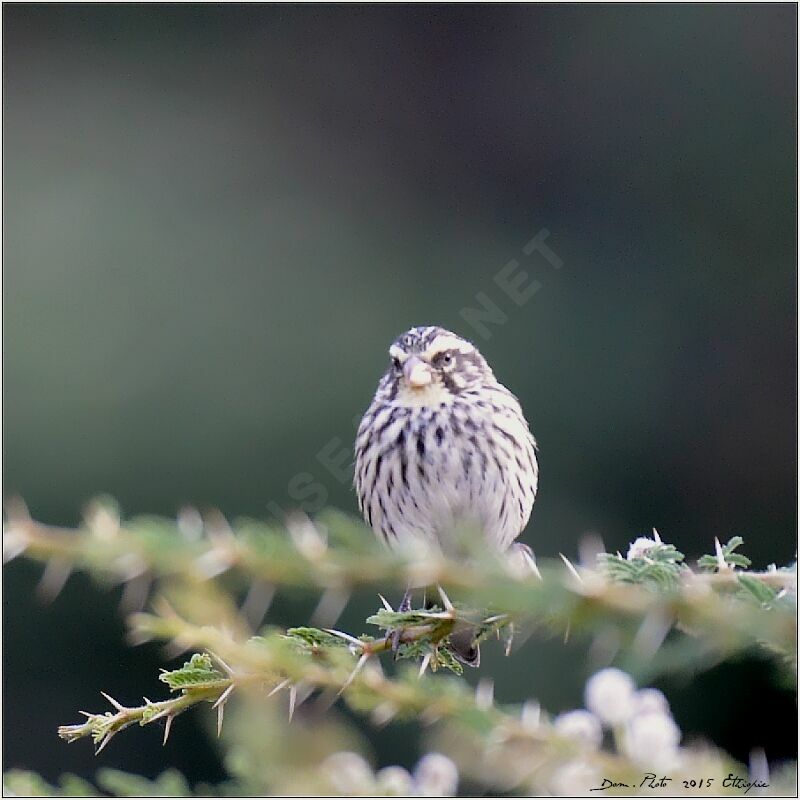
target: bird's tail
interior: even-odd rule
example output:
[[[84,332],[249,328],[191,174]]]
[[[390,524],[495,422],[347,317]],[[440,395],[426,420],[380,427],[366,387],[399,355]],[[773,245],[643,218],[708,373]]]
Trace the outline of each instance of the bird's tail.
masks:
[[[476,640],[477,626],[464,622],[459,622],[447,640],[455,658],[464,665],[477,668],[480,664],[480,651],[479,644]],[[433,608],[436,604],[435,598],[438,593],[432,586],[425,589],[423,604],[426,609]]]
[[[476,636],[477,630],[475,626],[465,623],[461,623],[453,630],[448,639],[450,647],[456,659],[463,664],[468,666],[477,668],[480,664],[480,649],[479,644],[476,640]]]

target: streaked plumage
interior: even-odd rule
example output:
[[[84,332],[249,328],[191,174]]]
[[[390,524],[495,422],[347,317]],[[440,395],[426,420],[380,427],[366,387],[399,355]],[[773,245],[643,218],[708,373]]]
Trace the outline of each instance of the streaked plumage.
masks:
[[[528,523],[539,482],[535,444],[517,398],[497,380],[487,363],[472,343],[438,326],[414,327],[399,337],[389,348],[391,362],[358,429],[355,447],[355,485],[362,514],[378,536],[390,545],[416,537],[448,546],[446,539],[462,522],[478,524],[489,541],[505,551]]]

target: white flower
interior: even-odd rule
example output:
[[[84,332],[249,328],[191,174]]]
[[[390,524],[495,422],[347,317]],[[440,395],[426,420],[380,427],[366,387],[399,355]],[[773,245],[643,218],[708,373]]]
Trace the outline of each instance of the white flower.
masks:
[[[669,715],[670,711],[668,701],[662,692],[657,689],[648,688],[636,692],[634,699],[635,705],[635,713],[640,714],[648,712],[659,712]]]
[[[335,790],[340,794],[346,796],[372,794],[374,790],[374,780],[371,768],[362,756],[353,752],[337,752],[327,757],[321,765],[321,769]]]
[[[549,782],[552,795],[565,797],[576,796],[592,796],[591,790],[601,784],[602,777],[597,769],[588,763],[576,760],[559,767],[553,774]]]
[[[622,740],[622,749],[629,758],[643,768],[660,770],[674,768],[678,762],[678,748],[681,737],[681,732],[670,715],[660,711],[649,711],[634,716],[627,724]]]
[[[630,676],[617,668],[606,668],[597,673],[588,680],[585,689],[585,700],[586,708],[610,726],[626,721],[635,712],[635,686]]]
[[[649,551],[661,543],[646,537],[640,537],[630,544],[626,559],[629,561],[646,558]]]
[[[414,771],[414,779],[416,786],[416,793],[421,796],[430,797],[449,797],[455,795],[458,784],[458,770],[452,760],[440,753],[429,753],[419,760]]]
[[[558,715],[554,721],[554,726],[557,732],[564,737],[572,739],[591,749],[597,749],[602,741],[602,727],[597,717],[585,710],[574,710]]]
[[[408,771],[402,767],[398,766],[391,766],[381,769],[376,776],[378,784],[383,794],[390,796],[394,796],[407,797],[412,795],[413,791],[413,783],[412,778]]]

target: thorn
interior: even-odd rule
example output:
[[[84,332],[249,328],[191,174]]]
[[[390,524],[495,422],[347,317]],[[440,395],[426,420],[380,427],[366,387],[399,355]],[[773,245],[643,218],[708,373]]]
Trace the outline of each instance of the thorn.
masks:
[[[583,580],[580,575],[576,569],[572,564],[567,557],[560,553],[559,554],[562,560],[572,575],[581,583],[583,583]]]
[[[764,749],[756,746],[751,752],[749,759],[749,775],[751,780],[761,782],[769,786],[769,780],[770,774],[768,761]]]
[[[509,630],[509,634],[505,644],[504,652],[506,657],[510,655],[514,640],[515,631],[513,621],[508,626]],[[499,633],[499,627],[498,629],[498,635]]]
[[[353,645],[358,647],[363,650],[364,646],[364,642],[346,633],[333,629],[324,628],[323,630],[328,633],[343,639],[347,641]]]
[[[393,703],[386,701],[377,706],[373,711],[371,715],[371,720],[373,725],[380,728],[386,725],[395,717],[398,712],[397,708]]]
[[[422,677],[429,665],[432,658],[432,653],[428,652],[424,657],[421,663],[419,671],[418,677]]]
[[[196,508],[187,505],[179,510],[176,521],[178,529],[181,534],[187,541],[196,542],[201,539],[203,531],[203,520],[201,514]]]
[[[252,629],[255,630],[260,626],[271,605],[275,595],[275,586],[263,581],[257,580],[251,586],[241,607],[240,611]]]
[[[235,535],[228,521],[219,509],[213,508],[204,514],[203,524],[209,540],[216,544],[218,543],[225,544],[235,543],[236,539]]]
[[[207,580],[215,577],[227,571],[233,565],[233,559],[228,549],[221,543],[214,542],[208,550],[194,560],[194,567],[199,574],[202,580]]]
[[[368,653],[364,653],[359,659],[355,667],[337,693],[337,696],[341,696],[344,691],[348,688],[357,675],[362,669],[370,657]]]
[[[382,679],[384,676],[384,672],[380,660],[376,658],[372,660],[369,667],[371,671],[375,674],[377,678]]]
[[[725,560],[725,558],[718,537],[715,537],[714,541],[718,568],[720,572],[727,570],[729,566]]]
[[[149,575],[145,574],[141,574],[125,582],[119,606],[121,613],[125,615],[142,610],[149,594],[151,585],[151,579]]]
[[[166,598],[162,595],[158,595],[153,602],[153,610],[160,616],[169,619],[179,619],[179,616]]]
[[[528,700],[523,705],[521,713],[521,722],[524,727],[530,730],[533,730],[539,727],[541,716],[541,706],[535,701]]]
[[[571,629],[571,623],[568,619],[565,631],[563,643],[567,644],[569,640]]]
[[[120,522],[118,511],[110,506],[100,498],[96,498],[88,503],[83,512],[83,518],[91,534],[101,540],[107,541],[112,540],[120,531]]]
[[[108,732],[104,737],[102,741],[96,750],[95,753],[96,756],[100,754],[110,741],[114,737],[115,733]]]
[[[85,716],[90,719],[94,717],[96,715],[91,713],[83,711],[79,711],[78,713]]]
[[[208,650],[209,655],[210,655],[221,665],[228,675],[233,675],[234,671],[221,657],[212,651]]]
[[[651,660],[660,648],[669,632],[672,626],[672,618],[662,612],[651,611],[646,614],[639,627],[632,644],[633,651],[646,661]]]
[[[49,603],[56,599],[66,583],[72,571],[72,564],[62,558],[54,557],[48,561],[37,588],[37,592],[41,600],[46,603]]]
[[[441,586],[437,586],[438,591],[442,600],[445,610],[449,612],[453,612],[455,610],[453,605],[449,598]]]
[[[304,703],[312,694],[314,690],[314,687],[302,682],[296,684],[297,693],[296,698],[296,707],[298,707]]]
[[[329,687],[320,693],[314,706],[315,713],[321,715],[325,714],[335,703],[338,698],[338,693],[333,687]]]
[[[10,523],[15,524],[30,523],[32,519],[28,508],[22,497],[14,495],[8,498],[5,502],[5,508],[7,517]]]
[[[593,664],[604,664],[611,663],[618,652],[621,645],[619,631],[615,628],[604,628],[593,635],[591,644],[589,645],[588,657],[589,662]]]
[[[179,656],[191,648],[191,643],[182,640],[180,636],[177,636],[163,646],[162,651],[166,660],[171,660]],[[148,641],[154,637],[150,637],[144,641]]]
[[[384,607],[384,609],[393,612],[394,610],[393,608],[382,594],[378,594],[379,597]]]
[[[276,685],[272,689],[268,694],[267,697],[271,697],[284,688],[290,683],[290,679],[287,678]]]
[[[659,534],[656,528],[654,526],[652,529],[653,537],[654,541],[660,544],[662,544],[663,543]]]
[[[217,722],[217,733],[218,739],[221,735],[223,724],[225,704],[223,703],[217,709],[218,713]]]
[[[596,565],[598,555],[607,552],[601,537],[596,533],[592,532],[588,532],[579,540],[579,564],[590,569]]]
[[[326,624],[329,625],[335,624],[338,619],[346,607],[350,597],[350,592],[339,588],[329,588],[324,591],[311,617],[310,622],[314,626]]]
[[[165,746],[169,737],[171,729],[172,722],[175,716],[172,715],[167,715],[162,746]]]
[[[327,539],[322,530],[316,526],[308,516],[301,511],[295,511],[288,515],[285,521],[285,526],[289,533],[295,549],[308,561],[317,561],[324,555],[328,548]]]
[[[116,582],[121,583],[126,583],[145,574],[148,569],[148,564],[141,556],[135,553],[128,553],[115,559],[110,566],[113,571]]]
[[[101,691],[100,692],[109,703],[119,711],[122,712],[127,710],[127,708],[121,704],[112,697],[106,693]]]
[[[533,574],[540,580],[542,580],[542,576],[532,552],[529,553],[525,552],[524,557],[526,562]]]
[[[235,689],[235,684],[232,683],[220,696],[212,706],[212,710],[224,704]]]
[[[296,685],[291,685],[289,692],[289,703],[288,714],[289,722],[291,722],[293,717],[295,708],[297,693],[297,689]]]
[[[153,722],[160,719],[172,714],[172,707],[168,707],[149,718],[149,722]]]
[[[27,536],[22,529],[14,529],[10,526],[14,523],[10,523],[3,533],[3,563],[8,563],[23,553],[27,548],[29,543]]]
[[[429,706],[420,712],[419,719],[420,723],[425,726],[430,726],[442,718],[442,711],[437,710],[435,706]]]
[[[492,680],[488,679],[481,679],[476,688],[475,698],[476,706],[480,709],[486,711],[492,707],[494,700],[494,685]]]

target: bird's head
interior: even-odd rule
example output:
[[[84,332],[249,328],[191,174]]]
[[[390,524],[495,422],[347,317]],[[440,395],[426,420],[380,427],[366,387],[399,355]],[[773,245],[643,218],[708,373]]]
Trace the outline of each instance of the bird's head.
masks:
[[[475,346],[470,342],[449,331],[437,326],[423,326],[410,329],[397,338],[389,348],[390,364],[382,384],[395,401],[403,405],[421,406],[434,405],[452,398],[465,390],[479,386],[493,379],[492,371]]]

